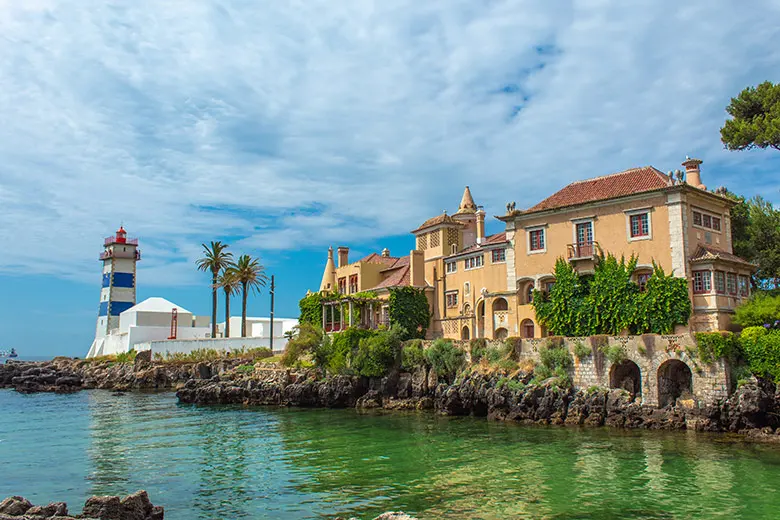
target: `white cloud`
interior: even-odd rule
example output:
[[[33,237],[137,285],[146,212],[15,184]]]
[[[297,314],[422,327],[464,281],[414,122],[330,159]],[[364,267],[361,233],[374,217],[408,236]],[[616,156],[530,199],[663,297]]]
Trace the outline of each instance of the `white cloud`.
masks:
[[[730,185],[750,195],[760,191],[777,202],[779,159],[770,152],[737,154],[724,151],[717,137],[728,99],[746,85],[779,78],[780,58],[779,3],[758,1],[750,10],[728,1],[714,9],[711,2],[523,1],[335,2],[137,1],[41,1],[0,3],[0,158],[0,241],[7,245],[0,254],[0,269],[93,278],[100,240],[122,222],[142,239],[146,281],[174,285],[199,279],[179,272],[198,254],[199,242],[229,236],[245,247],[274,250],[364,240],[407,232],[425,218],[457,204],[463,185],[470,184],[477,200],[498,214],[508,199],[526,207],[569,181],[647,163],[672,170],[687,153],[704,159],[704,182]]]

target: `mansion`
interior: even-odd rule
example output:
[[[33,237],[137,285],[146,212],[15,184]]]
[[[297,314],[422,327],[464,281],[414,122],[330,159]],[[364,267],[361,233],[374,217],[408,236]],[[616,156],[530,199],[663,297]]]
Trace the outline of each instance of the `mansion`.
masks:
[[[693,311],[689,324],[690,331],[729,330],[734,309],[750,293],[750,276],[755,266],[733,254],[729,211],[735,203],[725,196],[725,190],[708,191],[701,181],[700,159],[685,159],[685,173],[666,174],[650,166],[574,182],[528,209],[520,210],[508,203],[505,214],[496,217],[506,225],[503,232],[485,235],[485,211],[476,204],[467,186],[456,213],[433,216],[413,231],[417,246],[406,256],[392,257],[387,249],[350,263],[348,247],[338,247],[335,262],[331,247],[319,291],[349,295],[370,290],[384,300],[392,287],[412,286],[426,291],[433,316],[428,332],[429,337],[501,339],[510,336],[538,338],[548,334],[537,321],[531,302],[533,290],[547,291],[555,281],[553,273],[556,259],[564,257],[581,273],[592,272],[599,251],[639,258],[634,277],[641,290],[652,272],[653,261],[669,273],[688,279]],[[374,324],[386,321],[386,310],[380,306],[372,310],[367,322]]]

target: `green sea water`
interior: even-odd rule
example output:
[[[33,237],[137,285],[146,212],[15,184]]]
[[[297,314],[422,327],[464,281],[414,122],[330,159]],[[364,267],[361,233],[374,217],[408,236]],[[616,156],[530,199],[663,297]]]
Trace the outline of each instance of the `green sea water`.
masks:
[[[525,426],[493,422],[482,419],[441,417],[430,413],[361,413],[351,410],[179,406],[172,393],[132,393],[117,397],[104,390],[65,395],[23,395],[0,389],[0,498],[18,493],[37,503],[66,500],[77,513],[88,496],[96,494],[125,494],[146,488],[153,502],[166,508],[166,519],[327,518],[338,515],[369,518],[388,510],[403,510],[420,518],[659,519],[717,518],[780,519],[780,447],[736,442],[723,437],[691,434]]]

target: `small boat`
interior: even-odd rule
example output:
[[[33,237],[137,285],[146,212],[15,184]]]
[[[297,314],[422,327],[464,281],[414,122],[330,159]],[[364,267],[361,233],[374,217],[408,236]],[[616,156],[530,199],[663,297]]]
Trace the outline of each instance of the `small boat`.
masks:
[[[8,351],[0,350],[0,358],[16,358],[19,356],[18,355],[14,348],[12,348]]]

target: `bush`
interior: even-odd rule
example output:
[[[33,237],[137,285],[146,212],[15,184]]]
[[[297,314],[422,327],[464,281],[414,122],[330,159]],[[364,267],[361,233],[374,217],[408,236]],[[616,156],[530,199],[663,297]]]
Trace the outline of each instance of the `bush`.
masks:
[[[137,357],[137,353],[134,349],[124,353],[120,353],[116,354],[115,359],[116,363],[130,363],[134,362],[136,355]]]
[[[763,326],[768,325],[772,328],[780,328],[780,295],[776,296],[761,293],[757,293],[744,303],[736,308],[733,320],[735,323],[744,327]]]
[[[321,349],[315,357],[315,363],[324,369],[333,373],[340,374],[352,374],[356,373],[351,364],[353,355],[359,349],[360,341],[379,333],[376,331],[356,328],[352,327],[333,335],[327,345],[327,348]]]
[[[381,377],[385,375],[392,369],[397,366],[401,352],[402,338],[406,331],[395,325],[388,330],[380,331],[371,336],[360,339],[357,352],[353,353],[350,363],[351,368],[359,375],[369,377]]]
[[[423,289],[419,289],[412,287],[391,288],[388,300],[388,310],[390,323],[398,325],[405,331],[403,339],[425,338],[426,332],[430,324],[431,313],[427,297]]]
[[[580,360],[588,356],[592,355],[592,349],[588,347],[581,341],[577,341],[574,346],[573,352],[576,357]]]
[[[323,333],[320,328],[315,325],[305,322],[298,325],[295,329],[293,338],[288,341],[280,361],[283,366],[288,367],[298,366],[302,355],[312,354],[318,349],[322,342],[323,338]]]
[[[734,360],[739,350],[738,342],[734,334],[730,332],[700,332],[695,334],[697,345],[697,356],[703,363],[708,364],[719,359],[723,359]]]
[[[425,352],[427,361],[439,377],[445,377],[448,381],[452,379],[460,368],[464,365],[465,359],[465,355],[463,351],[457,347],[450,341],[442,339],[436,339],[433,343]]]
[[[511,358],[516,361],[519,361],[520,356],[522,348],[522,338],[518,337],[508,337],[504,342],[507,350],[510,354]]]
[[[416,339],[411,341],[402,348],[402,357],[401,368],[407,372],[411,372],[426,365],[426,359],[424,350],[421,339]]]
[[[742,331],[740,338],[740,345],[746,359],[749,367],[753,374],[760,377],[770,378],[776,381],[780,381],[780,331],[776,330],[768,330],[764,327],[748,327]]]
[[[486,339],[482,338],[473,338],[469,343],[471,363],[477,363],[485,356],[487,348],[487,343]]]
[[[553,371],[558,368],[562,368],[564,370],[568,370],[573,367],[573,359],[567,348],[563,345],[558,346],[548,343],[548,345],[542,347],[539,352],[542,365]]]
[[[248,364],[244,364],[237,366],[235,370],[246,375],[254,373],[255,367],[254,365]]]
[[[600,347],[600,349],[604,354],[611,364],[618,364],[627,359],[627,355],[625,350],[622,345],[614,345],[610,346],[606,344]]]

